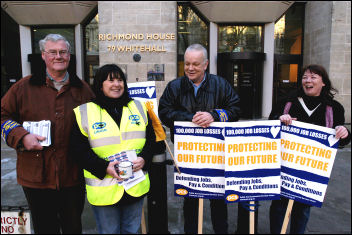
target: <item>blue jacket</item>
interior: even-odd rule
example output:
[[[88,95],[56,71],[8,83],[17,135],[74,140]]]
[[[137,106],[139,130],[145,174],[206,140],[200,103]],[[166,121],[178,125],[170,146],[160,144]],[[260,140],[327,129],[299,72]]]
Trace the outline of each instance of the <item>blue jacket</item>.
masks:
[[[159,102],[159,116],[164,125],[170,128],[171,135],[171,139],[173,142],[173,133],[174,121],[191,121],[197,111],[207,111],[212,115],[215,121],[220,121],[219,115],[214,109],[221,109],[225,110],[228,116],[228,121],[232,122],[238,120],[240,111],[239,104],[239,97],[231,85],[222,77],[215,75],[206,73],[206,79],[198,90],[196,98],[194,94],[194,88],[188,77],[184,76],[173,80],[169,82],[162,95]]]

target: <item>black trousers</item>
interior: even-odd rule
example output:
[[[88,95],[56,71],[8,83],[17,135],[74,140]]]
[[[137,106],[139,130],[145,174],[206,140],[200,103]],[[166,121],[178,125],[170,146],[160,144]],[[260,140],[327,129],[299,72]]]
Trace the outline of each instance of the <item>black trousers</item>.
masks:
[[[216,199],[209,199],[210,201],[211,214],[211,218],[213,229],[216,234],[228,234],[228,225],[227,221],[228,215],[226,202],[220,198],[220,200]],[[186,234],[198,234],[198,198],[184,198],[184,204],[183,208],[184,214],[184,230]]]
[[[238,204],[238,208],[237,227],[236,234],[249,234],[250,230],[249,228],[250,224],[249,219],[250,219],[249,202],[239,202]],[[257,234],[258,232],[258,209],[256,206],[255,211],[255,221],[254,223],[255,229],[254,233]],[[258,202],[255,202],[255,205],[258,205]]]
[[[64,188],[59,190],[47,189],[37,189],[25,187],[22,187],[28,203],[31,214],[35,234],[78,234],[82,233],[81,215],[84,207],[85,197],[84,185],[72,187]]]

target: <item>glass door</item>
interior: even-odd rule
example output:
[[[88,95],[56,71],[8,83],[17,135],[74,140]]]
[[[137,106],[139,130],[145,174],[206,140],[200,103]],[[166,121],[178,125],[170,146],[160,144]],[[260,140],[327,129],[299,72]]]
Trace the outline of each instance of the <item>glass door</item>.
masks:
[[[233,64],[234,87],[240,97],[240,101],[241,117],[250,119],[253,118],[254,114],[256,110],[256,102],[255,100],[257,96],[256,91],[257,93],[257,78],[258,80],[257,67],[255,61],[235,61]]]
[[[240,98],[240,105],[241,113],[240,117],[244,119],[253,119],[261,117],[261,108],[262,86],[263,66],[263,62],[265,59],[265,53],[249,52],[243,52],[241,53],[219,53],[217,67],[218,75],[226,79],[234,88]]]

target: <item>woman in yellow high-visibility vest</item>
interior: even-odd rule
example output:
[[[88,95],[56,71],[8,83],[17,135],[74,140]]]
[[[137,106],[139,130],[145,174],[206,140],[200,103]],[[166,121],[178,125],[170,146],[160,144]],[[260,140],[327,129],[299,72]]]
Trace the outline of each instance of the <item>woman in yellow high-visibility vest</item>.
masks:
[[[84,175],[86,184],[87,198],[92,207],[96,220],[98,232],[113,234],[137,233],[140,227],[143,203],[143,199],[149,190],[150,184],[148,175],[146,171],[150,166],[153,155],[152,146],[155,140],[155,134],[144,103],[134,100],[129,97],[126,79],[122,70],[117,65],[109,64],[99,68],[94,79],[93,88],[96,97],[93,101],[75,108],[76,122],[72,132],[70,150],[71,154],[84,170]],[[133,161],[133,178],[137,171],[144,170],[141,178],[129,179],[124,181],[115,170],[117,164],[126,159],[114,159],[117,154],[129,150],[136,151],[137,159]]]

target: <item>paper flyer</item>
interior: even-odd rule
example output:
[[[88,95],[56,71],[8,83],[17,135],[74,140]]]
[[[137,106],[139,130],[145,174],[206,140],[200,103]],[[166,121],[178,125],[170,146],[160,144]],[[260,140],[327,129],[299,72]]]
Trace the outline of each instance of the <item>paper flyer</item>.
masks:
[[[47,138],[43,141],[39,141],[39,143],[43,146],[50,146],[51,144],[51,124],[50,120],[44,120],[37,122],[31,121],[27,121],[23,122],[23,128],[25,129],[32,134],[36,134],[42,136]]]

